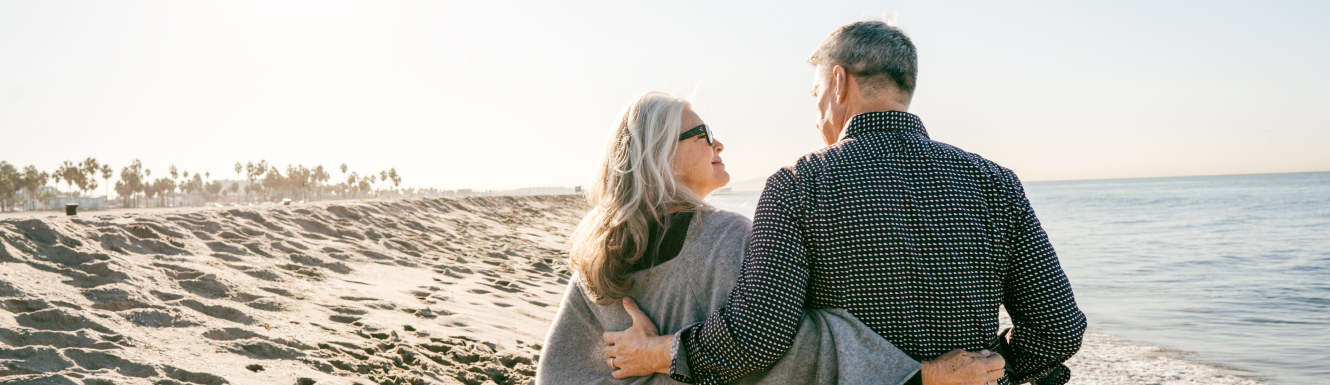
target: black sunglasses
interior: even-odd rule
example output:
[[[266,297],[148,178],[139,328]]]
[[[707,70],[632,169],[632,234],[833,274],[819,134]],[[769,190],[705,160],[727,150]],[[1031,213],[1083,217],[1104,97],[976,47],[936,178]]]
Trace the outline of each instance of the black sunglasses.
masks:
[[[702,124],[685,132],[679,136],[679,141],[680,141],[700,135],[705,134],[706,141],[709,146],[713,145],[713,135],[708,125]]]

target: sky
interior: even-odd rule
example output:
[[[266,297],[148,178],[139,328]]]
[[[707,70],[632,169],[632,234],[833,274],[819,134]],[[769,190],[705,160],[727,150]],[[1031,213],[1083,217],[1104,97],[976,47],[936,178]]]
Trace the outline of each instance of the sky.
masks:
[[[1330,171],[1330,22],[1330,3],[1322,1],[1200,2],[964,2],[942,1],[735,2],[227,1],[0,1],[0,161],[52,171],[63,161],[94,157],[118,170],[137,157],[158,176],[173,164],[184,170],[234,178],[233,163],[263,160],[275,165],[346,165],[362,174],[396,167],[406,187],[493,189],[584,185],[604,152],[605,140],[620,109],[643,92],[658,90],[686,96],[726,147],[722,154],[734,182],[760,179],[823,145],[814,128],[813,69],[804,61],[820,41],[841,24],[893,14],[918,47],[920,74],[910,112],[920,115],[933,138],[995,160],[1028,181],[1318,171]]]

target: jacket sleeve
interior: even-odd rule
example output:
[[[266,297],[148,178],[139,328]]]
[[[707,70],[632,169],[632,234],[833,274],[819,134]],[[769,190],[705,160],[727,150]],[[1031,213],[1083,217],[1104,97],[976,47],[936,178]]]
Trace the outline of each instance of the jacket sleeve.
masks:
[[[1076,304],[1070,284],[1059,263],[1057,256],[1031,206],[1018,179],[1013,175],[1008,175],[1014,186],[1009,214],[1008,249],[1009,265],[1003,288],[1004,304],[1013,322],[1009,349],[1006,353],[1013,383],[1021,383],[1028,380],[1038,380],[1042,383],[1064,384],[1070,377],[1069,372],[1062,364],[1079,350],[1086,325],[1085,317]]]
[[[603,349],[604,345],[602,335],[605,331],[600,322],[590,308],[589,300],[582,288],[580,274],[574,274],[565,293],[558,311],[548,333],[537,367],[536,384],[562,385],[567,384],[605,384],[614,383],[608,365],[600,358],[605,356]]]
[[[798,197],[792,171],[784,168],[770,178],[757,207],[748,248],[740,274],[725,306],[714,313],[705,321],[685,328],[678,335],[678,348],[674,349],[675,361],[685,354],[690,377],[674,371],[670,374],[676,380],[706,384],[727,383],[751,371],[772,365],[789,350],[799,329],[809,272],[799,222]]]

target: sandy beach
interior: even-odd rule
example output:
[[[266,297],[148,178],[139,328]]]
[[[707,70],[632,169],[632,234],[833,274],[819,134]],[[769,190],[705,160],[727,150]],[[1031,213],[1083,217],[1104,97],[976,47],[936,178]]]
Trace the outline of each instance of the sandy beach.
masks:
[[[530,384],[546,332],[568,280],[563,243],[587,208],[580,196],[543,196],[332,202],[303,205],[138,212],[87,213],[73,218],[48,215],[0,218],[0,384]],[[1081,351],[1071,362],[1074,384],[1258,384],[1250,379],[1230,375],[1221,369],[1186,361],[1180,353],[1127,343],[1108,335],[1089,334]]]

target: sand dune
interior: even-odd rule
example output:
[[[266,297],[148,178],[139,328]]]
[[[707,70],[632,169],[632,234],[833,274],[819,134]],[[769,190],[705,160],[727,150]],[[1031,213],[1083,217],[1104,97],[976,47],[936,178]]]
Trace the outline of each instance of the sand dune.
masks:
[[[560,248],[586,206],[579,198],[567,197],[508,197],[341,203],[255,210],[210,210],[176,214],[27,219],[0,222],[0,340],[0,382],[45,383],[130,383],[259,384],[280,383],[523,384],[531,378],[542,341],[567,281]]]
[[[543,196],[341,202],[296,206],[22,219],[0,220],[0,383],[49,384],[524,384],[530,383],[546,332],[568,280],[563,243],[588,206],[577,196]],[[1252,384],[1256,382],[1184,360],[1165,350],[1128,344],[1108,336],[1090,334],[1082,351],[1071,362],[1074,384]]]

